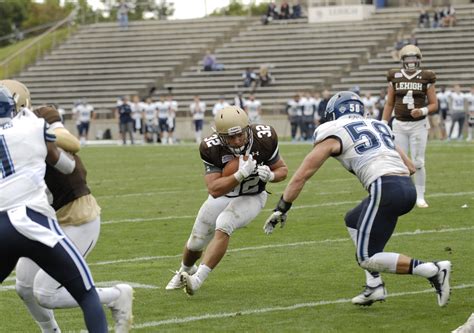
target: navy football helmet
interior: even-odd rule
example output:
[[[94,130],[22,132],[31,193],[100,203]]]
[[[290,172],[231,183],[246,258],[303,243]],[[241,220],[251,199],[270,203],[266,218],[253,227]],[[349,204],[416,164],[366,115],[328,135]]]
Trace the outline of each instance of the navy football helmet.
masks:
[[[5,119],[9,120],[9,119],[13,118],[16,112],[16,105],[13,98],[11,93],[6,87],[2,86],[0,86],[0,122],[5,122]]]
[[[326,122],[335,120],[343,116],[350,115],[358,115],[365,116],[364,105],[359,95],[353,92],[349,91],[341,91],[337,93],[328,101],[324,115],[324,121]]]

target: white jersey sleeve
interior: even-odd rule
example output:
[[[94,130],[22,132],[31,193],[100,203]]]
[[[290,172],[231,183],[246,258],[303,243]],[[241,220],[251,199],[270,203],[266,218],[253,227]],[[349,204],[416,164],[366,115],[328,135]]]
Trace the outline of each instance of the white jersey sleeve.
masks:
[[[395,148],[393,141],[393,135],[388,126],[379,121],[355,116],[344,116],[335,121],[328,122],[321,125],[315,130],[314,137],[314,143],[317,144],[329,138],[333,138],[339,141],[341,146],[340,152],[334,157],[349,171],[355,174],[367,190],[371,183],[381,176],[389,174],[408,174],[409,172]]]
[[[55,212],[48,202],[46,194],[46,185],[44,181],[44,177],[46,168],[45,159],[47,155],[47,150],[46,141],[54,141],[56,137],[48,132],[44,119],[31,117],[16,117],[9,123],[0,128],[0,151],[3,162],[1,166],[0,185],[0,211],[6,211],[16,206],[24,205],[51,218],[55,218]]]

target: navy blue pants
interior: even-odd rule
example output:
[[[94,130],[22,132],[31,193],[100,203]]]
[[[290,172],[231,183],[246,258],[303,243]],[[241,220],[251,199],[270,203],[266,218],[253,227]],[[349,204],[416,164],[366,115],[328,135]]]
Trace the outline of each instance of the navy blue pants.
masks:
[[[416,202],[416,189],[410,177],[394,176],[382,176],[371,184],[369,197],[365,198],[360,204],[346,214],[345,219],[346,226],[358,230],[357,259],[359,263],[369,258],[376,253],[383,252],[384,248],[394,231],[399,216],[406,214],[413,208]]]
[[[90,332],[107,332],[107,322],[89,270],[82,256],[69,239],[66,237],[51,248],[37,241],[31,240],[18,232],[12,225],[6,212],[0,212],[0,282],[4,281],[7,276],[11,273],[20,257],[26,257],[32,260],[53,278],[63,285],[82,308],[87,327]],[[27,215],[33,221],[59,234],[64,235],[57,222],[28,208]]]

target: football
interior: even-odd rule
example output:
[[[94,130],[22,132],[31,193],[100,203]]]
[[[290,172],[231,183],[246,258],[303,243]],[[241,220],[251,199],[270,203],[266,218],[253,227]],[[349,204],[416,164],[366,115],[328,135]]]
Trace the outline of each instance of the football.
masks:
[[[222,171],[222,176],[224,177],[229,176],[233,174],[238,171],[239,165],[239,157],[235,157],[235,158],[231,160],[225,165],[223,170]]]

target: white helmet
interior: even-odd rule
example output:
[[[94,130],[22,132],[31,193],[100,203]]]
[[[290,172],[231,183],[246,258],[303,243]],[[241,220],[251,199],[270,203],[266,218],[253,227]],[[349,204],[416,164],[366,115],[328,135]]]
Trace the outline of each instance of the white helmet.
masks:
[[[237,106],[226,106],[217,112],[215,116],[215,128],[212,129],[219,137],[223,145],[229,149],[233,154],[238,155],[242,154],[248,150],[249,150],[253,142],[253,138],[247,113]],[[239,147],[234,147],[229,144],[229,138],[236,135],[240,134],[242,133],[246,135],[245,140],[243,145]]]

